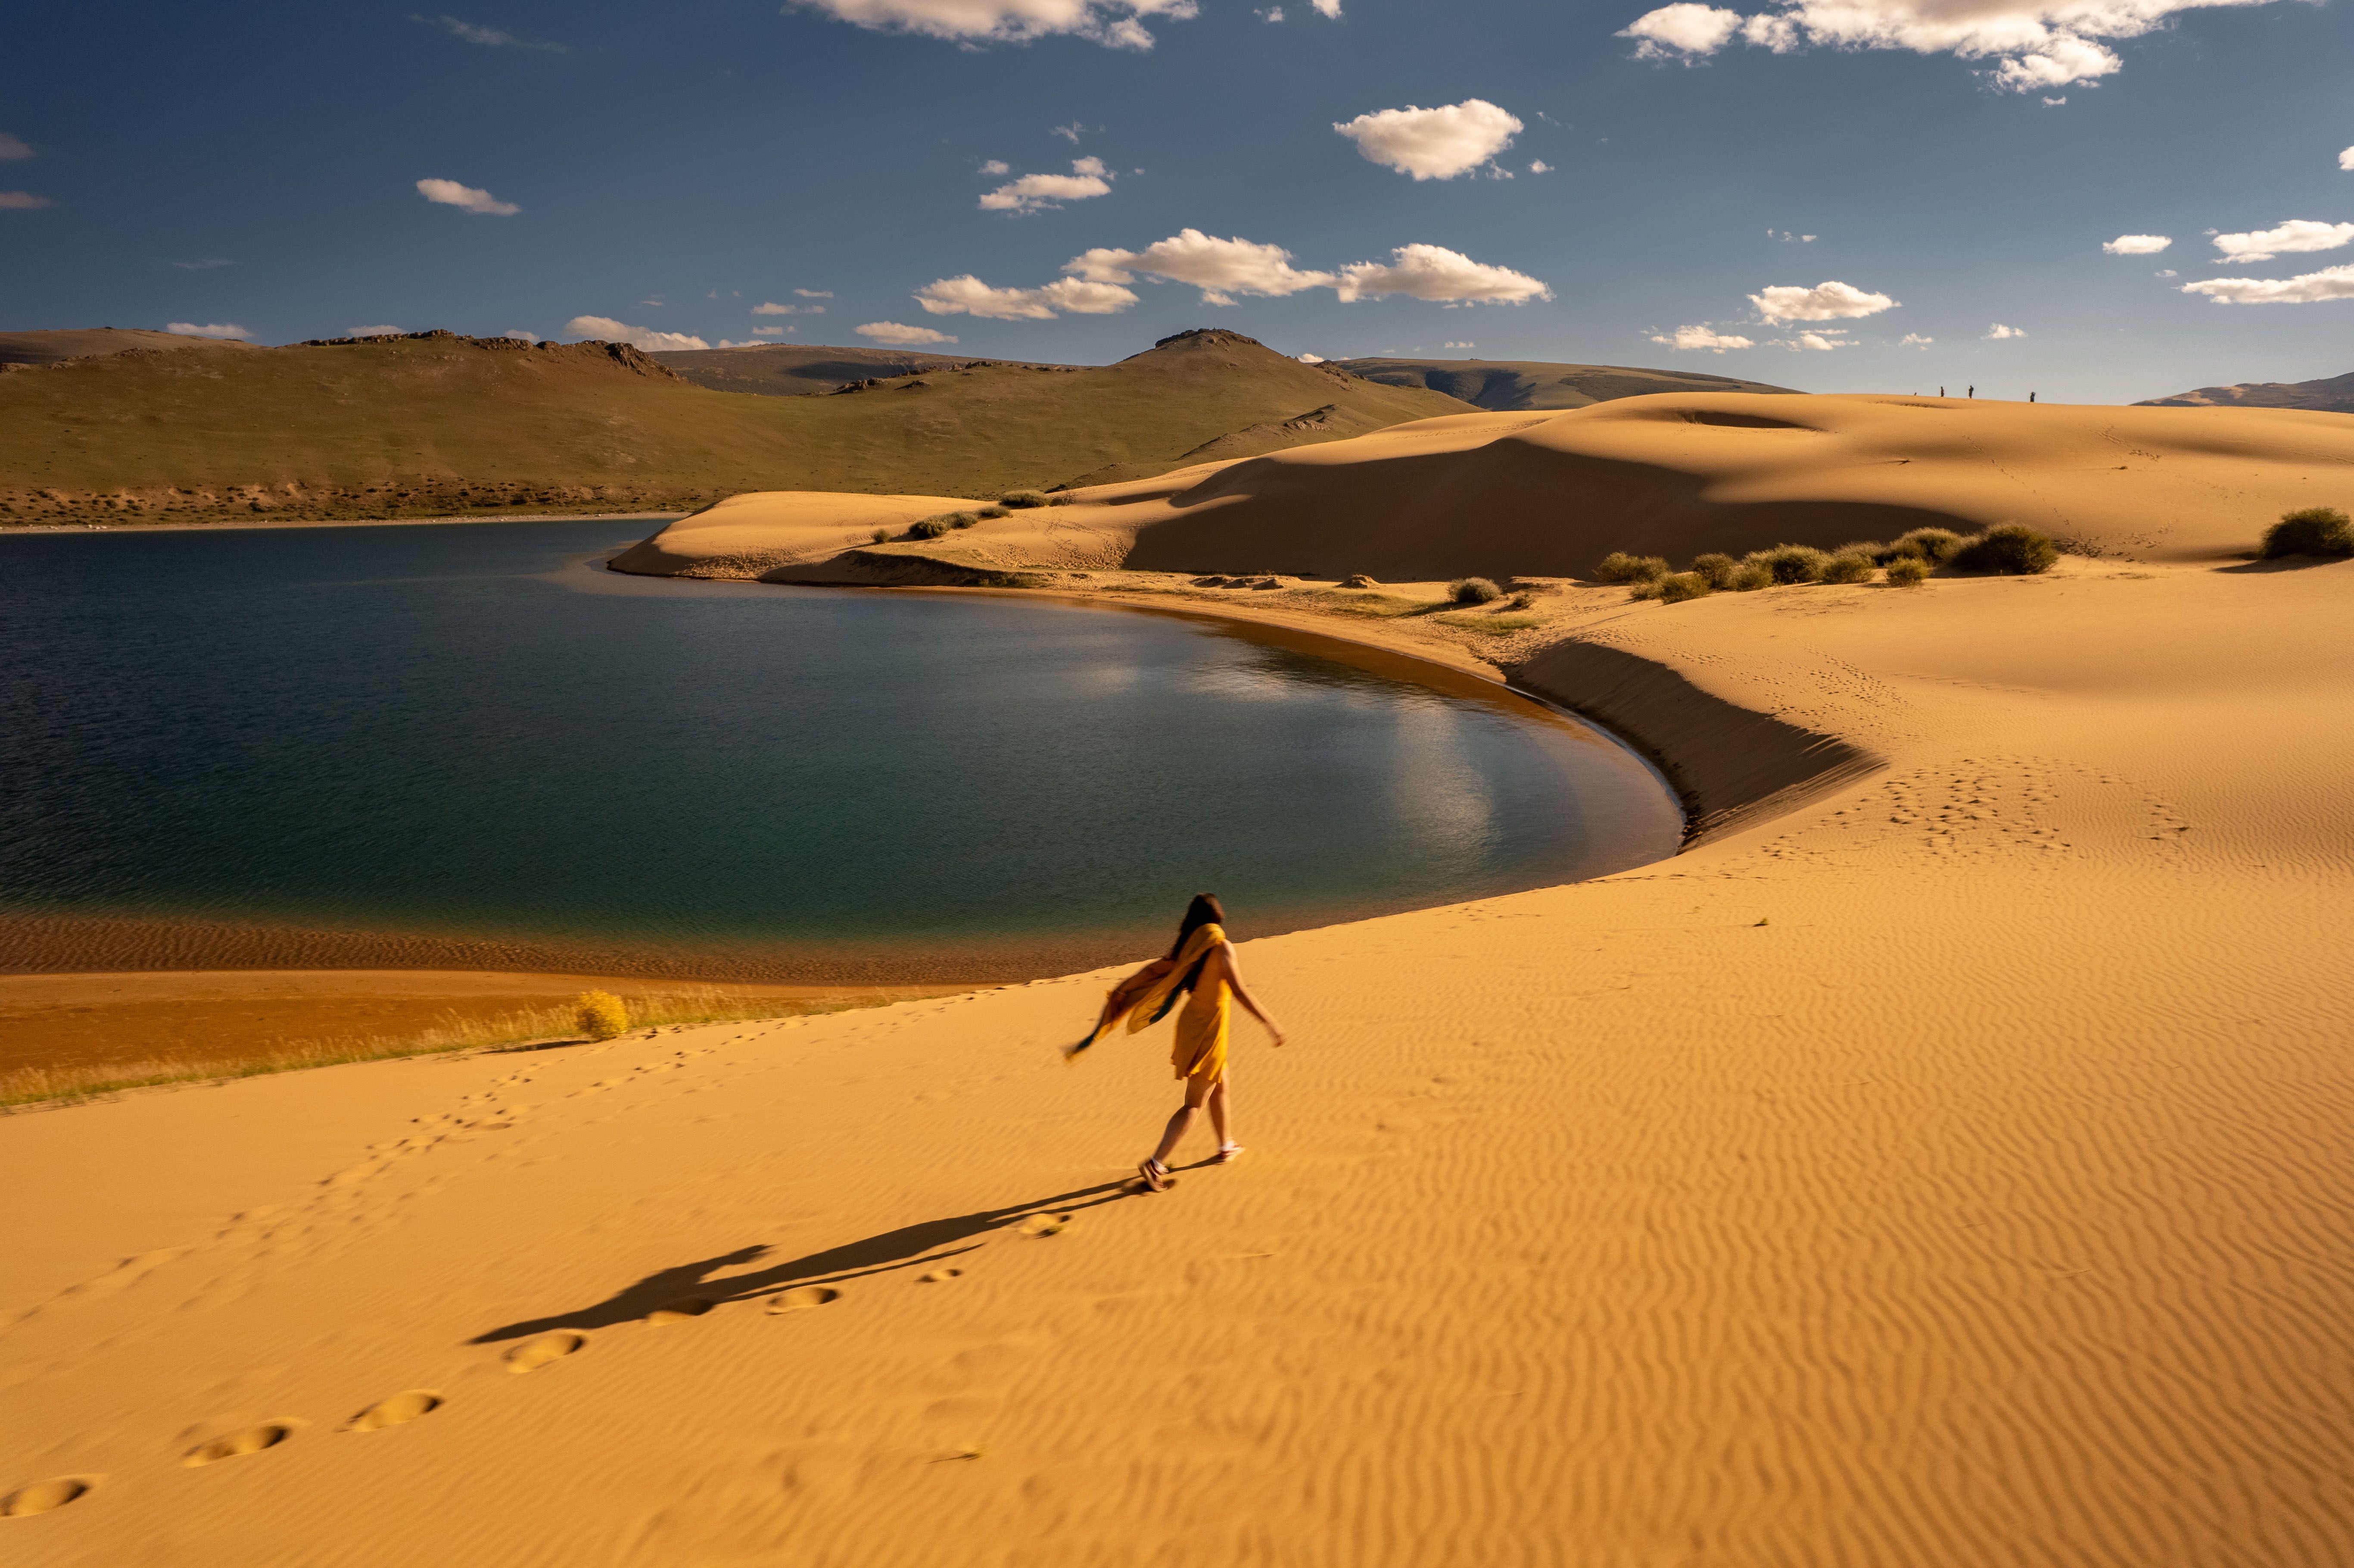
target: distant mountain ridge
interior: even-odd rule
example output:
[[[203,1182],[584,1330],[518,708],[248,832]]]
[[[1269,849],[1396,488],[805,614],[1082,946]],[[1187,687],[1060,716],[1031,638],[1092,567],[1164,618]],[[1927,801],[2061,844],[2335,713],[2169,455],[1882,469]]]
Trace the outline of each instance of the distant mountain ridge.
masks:
[[[1575,408],[1628,397],[1689,392],[1789,394],[1796,389],[1760,382],[1697,372],[1564,363],[1470,360],[1448,361],[1376,357],[1331,361],[1342,369],[1390,385],[1424,387],[1494,411]]]
[[[2300,409],[2354,414],[2354,372],[2337,376],[2296,383],[2257,383],[2203,387],[2179,395],[2145,400],[2134,406],[2160,407],[2232,407]]]
[[[863,376],[822,396],[758,396],[694,385],[675,366],[623,344],[478,339],[441,331],[217,352],[110,351],[0,374],[0,524],[223,520],[261,513],[286,519],[482,515],[510,508],[598,512],[685,510],[740,491],[773,489],[986,497],[1022,488],[1048,489],[1108,469],[1155,475],[1209,448],[1236,458],[1473,408],[1438,391],[1382,384],[1290,358],[1231,331],[1197,328],[1108,366],[1053,367],[967,359],[928,361],[914,375]],[[854,360],[856,369],[892,371],[896,366]]]

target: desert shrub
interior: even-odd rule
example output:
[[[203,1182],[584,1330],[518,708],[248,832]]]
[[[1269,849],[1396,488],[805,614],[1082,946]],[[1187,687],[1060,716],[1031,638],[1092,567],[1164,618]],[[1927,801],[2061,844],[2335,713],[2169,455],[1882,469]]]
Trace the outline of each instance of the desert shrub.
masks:
[[[1843,550],[1829,558],[1822,569],[1819,580],[1832,584],[1853,584],[1868,582],[1878,567],[1871,554],[1850,550]]]
[[[1882,557],[1882,564],[1899,556],[1910,556],[1927,560],[1933,567],[1947,564],[1963,543],[1962,536],[1949,530],[1936,527],[1925,527],[1908,531],[1887,547]]]
[[[1623,552],[1613,552],[1597,564],[1595,573],[1596,580],[1606,583],[1641,583],[1655,582],[1668,575],[1669,566],[1664,558],[1654,556],[1638,557]]]
[[[1752,561],[1745,561],[1739,564],[1732,587],[1734,591],[1748,592],[1774,586],[1774,577],[1770,570],[1761,564]]]
[[[630,1026],[626,1007],[620,998],[603,990],[593,990],[581,994],[576,1001],[577,1027],[593,1040],[612,1040],[626,1032]]]
[[[1928,561],[1921,556],[1906,555],[1891,559],[1886,567],[1886,580],[1890,586],[1897,588],[1917,588],[1928,578],[1932,569]]]
[[[1010,510],[1001,505],[981,507],[974,515],[980,519],[992,519],[1010,515]]]
[[[2058,550],[2050,538],[2020,524],[2001,524],[1967,540],[1954,554],[1949,564],[1957,570],[1976,574],[2035,575],[2048,570],[2058,559]]]
[[[1715,590],[1707,578],[1695,571],[1664,577],[1656,586],[1658,598],[1664,603],[1677,603],[1707,596]]]
[[[877,527],[872,530],[870,536],[873,543],[879,544],[888,541],[891,536],[890,530],[885,527]]]
[[[1834,556],[1859,553],[1863,555],[1876,567],[1882,563],[1891,546],[1877,541],[1860,540],[1846,543],[1831,552]]]
[[[1058,506],[1071,504],[1078,498],[1072,493],[1055,493],[1048,495],[1046,504],[1052,506]]]
[[[1455,580],[1449,586],[1448,594],[1452,602],[1458,604],[1486,604],[1500,597],[1501,591],[1493,581],[1483,577],[1473,577]]]
[[[1718,553],[1703,554],[1693,560],[1691,570],[1707,581],[1712,589],[1722,591],[1731,590],[1735,587],[1741,570],[1740,564],[1728,555]]]
[[[1044,493],[1034,490],[1021,490],[1006,493],[1000,498],[999,504],[1006,508],[1022,509],[1039,507],[1048,504],[1048,498]]]
[[[949,514],[918,520],[909,525],[908,531],[909,536],[919,539],[936,539],[945,535],[952,526]]]
[[[2354,524],[2344,511],[2327,507],[2311,507],[2285,513],[2264,535],[2262,555],[2265,559],[2295,556],[2342,556],[2354,553]]]
[[[1786,544],[1751,554],[1744,564],[1765,567],[1774,584],[1785,586],[1819,581],[1830,557],[1824,552],[1812,547]]]

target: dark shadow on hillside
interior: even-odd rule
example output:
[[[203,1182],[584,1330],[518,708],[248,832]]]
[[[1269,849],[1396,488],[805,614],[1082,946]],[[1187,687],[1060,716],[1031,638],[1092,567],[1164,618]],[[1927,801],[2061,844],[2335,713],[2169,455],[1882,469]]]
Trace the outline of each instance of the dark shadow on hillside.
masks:
[[[2344,564],[2350,558],[2343,556],[2289,556],[2256,559],[2217,568],[2218,573],[2225,575],[2264,575]]]
[[[560,1329],[588,1330],[637,1320],[682,1299],[694,1298],[715,1305],[755,1299],[803,1283],[830,1283],[937,1262],[981,1245],[974,1238],[1039,1213],[1066,1213],[1131,1197],[1129,1182],[1109,1182],[984,1211],[931,1220],[882,1233],[746,1274],[714,1277],[724,1270],[758,1260],[772,1249],[759,1244],[662,1269],[620,1289],[605,1300],[578,1308],[489,1330],[467,1342],[480,1344],[513,1340]]]

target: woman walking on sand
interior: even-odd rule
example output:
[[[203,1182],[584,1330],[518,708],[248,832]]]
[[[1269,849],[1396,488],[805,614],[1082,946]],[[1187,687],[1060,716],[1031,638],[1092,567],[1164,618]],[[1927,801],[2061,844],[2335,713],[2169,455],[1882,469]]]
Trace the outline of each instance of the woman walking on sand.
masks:
[[[1092,1033],[1065,1053],[1070,1059],[1099,1042],[1125,1014],[1133,1033],[1165,1017],[1182,993],[1186,999],[1178,1014],[1172,1059],[1176,1076],[1185,1083],[1184,1102],[1168,1121],[1158,1148],[1139,1165],[1139,1175],[1150,1192],[1165,1192],[1172,1181],[1167,1160],[1205,1106],[1219,1143],[1217,1162],[1229,1162],[1244,1151],[1232,1135],[1228,1078],[1229,993],[1267,1029],[1277,1047],[1285,1044],[1285,1033],[1252,997],[1239,976],[1234,948],[1225,936],[1223,906],[1214,895],[1200,894],[1189,905],[1168,955],[1147,965],[1112,989]]]

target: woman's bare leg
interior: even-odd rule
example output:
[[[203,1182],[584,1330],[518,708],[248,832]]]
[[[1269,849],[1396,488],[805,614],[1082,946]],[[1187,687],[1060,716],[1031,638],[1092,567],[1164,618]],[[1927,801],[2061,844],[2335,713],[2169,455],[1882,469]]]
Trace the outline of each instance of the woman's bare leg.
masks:
[[[1186,1082],[1184,1104],[1169,1118],[1161,1139],[1151,1157],[1154,1161],[1165,1167],[1172,1153],[1191,1127],[1205,1099],[1209,1099],[1221,1085],[1190,1077]],[[1214,1118],[1221,1113],[1213,1111]]]
[[[1205,1099],[1206,1107],[1215,1136],[1222,1150],[1232,1145],[1234,1140],[1230,1124],[1229,1081],[1223,1075]]]

